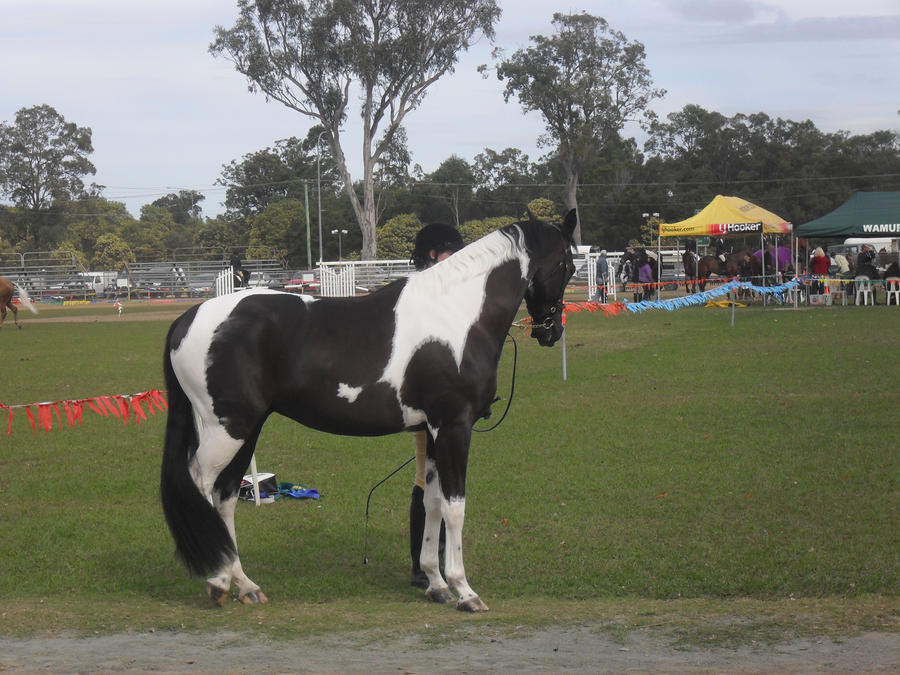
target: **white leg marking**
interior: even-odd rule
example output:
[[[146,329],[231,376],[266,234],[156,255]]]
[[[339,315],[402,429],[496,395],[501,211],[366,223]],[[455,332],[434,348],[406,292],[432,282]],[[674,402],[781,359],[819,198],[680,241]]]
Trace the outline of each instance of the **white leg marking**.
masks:
[[[447,585],[440,573],[439,564],[439,540],[441,520],[441,494],[440,483],[433,460],[428,458],[425,464],[426,477],[431,474],[432,480],[426,483],[424,491],[424,502],[426,513],[423,541],[420,557],[420,566],[429,579],[429,589],[446,589]]]
[[[199,425],[198,433],[200,441],[198,448],[190,465],[191,476],[201,493],[220,514],[237,550],[233,518],[236,499],[221,502],[213,490],[216,479],[244,444],[242,440],[231,437],[221,425],[209,422]],[[236,556],[234,561],[225,565],[216,573],[207,579],[209,584],[227,593],[230,588],[235,563],[240,570],[239,561]]]
[[[231,579],[238,588],[239,598],[243,598],[249,594],[256,593],[258,598],[260,595],[260,586],[247,577],[242,568],[239,556],[236,556],[229,571]],[[217,507],[219,512],[223,519],[237,549],[236,533],[234,517],[236,505],[238,501],[236,494],[235,496],[223,502],[220,502]],[[265,597],[263,594],[261,602],[265,602]]]
[[[448,583],[458,595],[459,603],[463,603],[478,597],[476,593],[472,590],[467,581],[464,569],[462,547],[462,533],[465,516],[465,497],[442,500],[441,507],[446,529],[445,558],[445,575]]]

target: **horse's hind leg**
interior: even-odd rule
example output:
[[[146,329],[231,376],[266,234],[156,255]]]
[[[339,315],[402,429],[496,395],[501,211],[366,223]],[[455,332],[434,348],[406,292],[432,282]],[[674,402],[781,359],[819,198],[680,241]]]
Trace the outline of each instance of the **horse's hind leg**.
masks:
[[[235,557],[230,570],[230,580],[238,587],[238,599],[245,604],[263,604],[267,602],[267,598],[258,585],[245,575],[239,557]],[[236,540],[234,517],[235,510],[238,499],[236,495],[218,505],[218,509],[223,518],[235,544]],[[217,582],[228,584],[228,581],[216,577]],[[228,587],[226,584],[225,590],[226,594]],[[213,580],[208,580],[209,585]]]
[[[241,476],[246,465],[242,457],[248,452],[252,454],[257,436],[250,441],[233,438],[218,422],[201,426],[200,442],[191,467],[191,472],[200,491],[216,509],[223,520],[237,552],[238,551],[235,528],[234,516]],[[241,601],[250,604],[266,602],[266,598],[258,586],[244,574],[239,557],[236,553],[234,557],[207,579],[207,592],[214,602],[222,606],[227,598],[232,583],[237,584]]]

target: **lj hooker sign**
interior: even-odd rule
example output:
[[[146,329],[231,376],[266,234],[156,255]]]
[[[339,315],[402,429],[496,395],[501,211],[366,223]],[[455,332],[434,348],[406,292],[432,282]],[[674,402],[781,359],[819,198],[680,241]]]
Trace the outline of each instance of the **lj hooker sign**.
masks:
[[[740,223],[686,223],[660,224],[660,235],[665,236],[711,236],[718,237],[730,235],[753,234],[762,232],[763,228],[762,222]]]

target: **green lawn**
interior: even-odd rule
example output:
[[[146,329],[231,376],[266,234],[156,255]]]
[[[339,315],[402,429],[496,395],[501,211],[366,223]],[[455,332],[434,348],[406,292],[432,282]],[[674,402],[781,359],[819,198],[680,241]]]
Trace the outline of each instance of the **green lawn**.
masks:
[[[740,308],[732,328],[728,309],[700,308],[633,315],[570,314],[567,332],[567,381],[561,380],[561,346],[546,350],[520,333],[515,397],[508,417],[496,431],[474,435],[469,466],[464,556],[472,585],[493,611],[472,618],[426,602],[422,593],[408,586],[407,514],[412,464],[375,492],[371,502],[367,566],[363,566],[365,500],[370,487],[413,454],[411,436],[364,439],[328,436],[273,417],[262,432],[257,455],[260,470],[321,490],[320,501],[281,501],[262,507],[239,503],[237,524],[243,567],[271,598],[269,606],[214,608],[176,560],[158,502],[158,476],[164,416],[126,425],[85,410],[83,425],[33,434],[23,410],[16,409],[12,435],[0,439],[0,539],[0,595],[4,600],[4,632],[141,630],[147,628],[226,629],[314,631],[466,621],[525,623],[575,622],[624,615],[639,623],[652,617],[735,611],[740,605],[796,619],[799,606],[837,626],[896,630],[898,586],[898,437],[900,433],[900,312],[896,307],[781,309]],[[163,389],[160,362],[169,320],[122,321],[61,323],[27,319],[23,331],[0,330],[5,359],[0,398],[7,405]],[[509,390],[512,350],[505,350],[495,415],[499,417]]]

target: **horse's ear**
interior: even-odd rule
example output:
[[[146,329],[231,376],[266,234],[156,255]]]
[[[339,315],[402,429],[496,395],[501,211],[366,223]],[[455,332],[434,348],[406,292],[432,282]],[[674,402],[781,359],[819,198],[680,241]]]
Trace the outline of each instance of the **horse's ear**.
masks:
[[[562,228],[561,229],[563,233],[568,239],[572,239],[577,223],[577,211],[573,207],[566,215],[562,224]]]
[[[528,217],[529,221],[533,222],[538,220],[534,215],[530,208],[526,207],[526,213]]]

